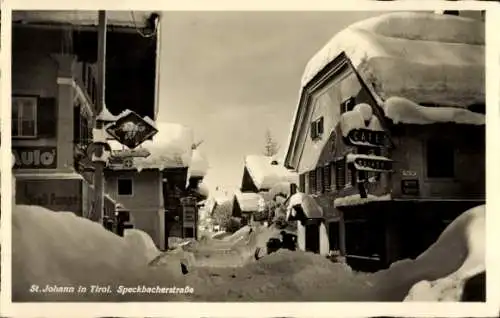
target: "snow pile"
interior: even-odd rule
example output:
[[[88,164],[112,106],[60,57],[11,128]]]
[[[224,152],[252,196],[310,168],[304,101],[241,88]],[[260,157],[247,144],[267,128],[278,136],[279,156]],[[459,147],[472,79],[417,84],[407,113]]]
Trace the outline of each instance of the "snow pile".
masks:
[[[141,230],[137,229],[127,229],[124,234],[125,241],[130,244],[132,251],[142,251],[143,253],[142,257],[146,259],[148,263],[157,257],[161,252],[159,251],[151,237],[145,232]]]
[[[377,196],[369,194],[368,193],[367,198],[363,198],[358,194],[353,194],[355,195],[351,195],[343,197],[336,198],[334,201],[334,206],[337,207],[341,206],[360,205],[375,201],[390,201],[392,198],[390,194],[383,195],[381,196]]]
[[[118,300],[131,299],[115,293],[111,293],[106,295],[87,292],[83,295],[76,293],[29,293],[31,284],[37,284],[43,289],[46,285],[55,286],[86,286],[90,289],[90,285],[111,285],[115,290],[118,285],[133,285],[144,281],[148,260],[142,251],[134,250],[127,240],[104,229],[101,225],[79,217],[70,212],[54,212],[41,207],[33,206],[14,206],[12,216],[12,269],[13,301],[32,300],[74,300],[83,297],[87,300]],[[175,283],[180,274],[176,272],[165,272],[162,274]]]
[[[275,184],[268,192],[267,197],[271,200],[275,200],[277,196],[281,196],[285,198],[288,198],[291,194],[291,187],[292,183],[288,182],[282,182]]]
[[[343,136],[347,138],[349,131],[356,129],[368,129],[376,131],[384,131],[377,117],[373,115],[373,111],[371,106],[365,103],[357,104],[351,111],[346,112],[341,115],[340,122],[340,126]]]
[[[260,194],[256,193],[246,192],[236,192],[235,197],[239,205],[242,212],[251,212],[262,211],[265,206],[264,198]]]
[[[476,20],[447,15],[419,12],[398,12],[386,14],[355,23],[334,36],[307,64],[302,80],[302,89],[329,63],[343,51],[381,100],[391,96],[402,96],[420,102],[433,102],[439,104],[450,103],[457,106],[466,106],[484,101],[485,96],[484,85],[485,74],[484,65],[484,23]]]
[[[202,181],[203,182],[199,183],[197,190],[196,190],[198,194],[199,194],[205,197],[208,197],[210,193],[209,190],[209,186],[208,188],[207,184]]]
[[[206,174],[209,167],[208,162],[201,152],[200,153],[199,149],[194,149],[192,153],[192,157],[188,172],[189,177],[204,177]]]
[[[427,107],[419,105],[403,97],[390,97],[384,102],[383,107],[386,117],[391,119],[396,124],[400,123],[411,124],[418,124],[449,123],[480,125],[485,125],[485,115],[483,114],[473,112],[466,109],[453,107]]]
[[[426,268],[436,264],[447,267],[457,267],[454,262],[462,263],[457,269],[445,276],[432,281],[425,279],[414,285],[405,299],[407,301],[460,301],[465,282],[476,275],[485,271],[485,206],[480,206],[475,208],[468,210],[448,226],[437,241],[426,252],[419,256],[416,260]]]
[[[134,165],[139,171],[143,169],[160,169],[189,167],[190,165],[193,152],[192,148],[194,139],[192,130],[180,124],[168,123],[158,123],[157,128],[159,132],[150,140],[145,141],[141,146],[150,151],[151,155],[145,158],[134,158]],[[109,144],[113,150],[119,150],[124,148],[116,141],[110,141]]]
[[[245,157],[245,165],[256,187],[260,190],[267,190],[271,188],[276,184],[284,181],[298,184],[298,175],[290,171],[281,164],[278,163],[275,158],[268,156],[250,155]]]
[[[298,217],[296,207],[300,206],[305,215],[305,217],[310,219],[315,218],[322,218],[324,214],[323,212],[323,208],[321,207],[313,196],[303,193],[299,192],[291,196],[288,202],[286,218],[288,221],[291,217],[295,218]]]

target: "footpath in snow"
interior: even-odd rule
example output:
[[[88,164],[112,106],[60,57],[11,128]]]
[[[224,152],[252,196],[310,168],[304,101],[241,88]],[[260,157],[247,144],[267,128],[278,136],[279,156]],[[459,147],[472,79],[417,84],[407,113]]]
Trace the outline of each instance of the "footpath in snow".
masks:
[[[36,206],[15,206],[13,213],[13,248],[12,252],[13,272],[13,297],[15,301],[50,301],[61,300],[84,301],[167,301],[171,300],[220,301],[364,301],[460,300],[463,283],[467,278],[484,271],[484,205],[467,211],[450,225],[433,246],[415,260],[406,260],[395,263],[388,269],[373,274],[353,272],[347,265],[336,264],[317,254],[281,250],[257,261],[252,257],[256,247],[262,246],[279,231],[271,228],[252,230],[245,228],[230,236],[220,240],[212,239],[208,242],[193,242],[170,252],[163,253],[157,251],[143,232],[136,230],[121,238],[107,231],[101,226],[68,212],[54,212]],[[119,285],[130,286],[192,287],[194,294],[136,294],[122,295],[115,292],[95,294],[61,293],[30,293],[33,284],[67,286],[111,285],[114,291]],[[182,271],[181,263],[187,266],[187,273]]]

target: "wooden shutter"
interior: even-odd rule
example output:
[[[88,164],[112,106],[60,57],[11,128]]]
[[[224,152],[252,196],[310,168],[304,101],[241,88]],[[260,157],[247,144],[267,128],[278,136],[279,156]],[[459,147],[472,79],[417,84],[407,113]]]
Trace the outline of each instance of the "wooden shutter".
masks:
[[[309,193],[311,194],[316,193],[317,189],[316,178],[316,172],[315,170],[311,170],[310,172],[309,170]]]
[[[346,174],[345,163],[345,159],[341,159],[336,162],[336,186],[337,190],[344,188],[344,187],[346,183]]]
[[[299,191],[303,193],[305,193],[305,184],[306,178],[305,173],[299,175]]]
[[[316,170],[317,189],[318,192],[322,193],[324,192],[323,179],[323,167],[318,167]]]
[[[323,169],[323,176],[324,190],[326,191],[330,191],[331,189],[331,167],[330,165],[326,165]]]
[[[57,115],[57,102],[56,98],[39,98],[37,108],[37,136],[40,138],[55,138],[57,133],[57,124],[58,120]]]
[[[319,120],[318,118],[317,125],[317,132],[318,136],[322,135],[324,132],[324,119],[322,116]]]

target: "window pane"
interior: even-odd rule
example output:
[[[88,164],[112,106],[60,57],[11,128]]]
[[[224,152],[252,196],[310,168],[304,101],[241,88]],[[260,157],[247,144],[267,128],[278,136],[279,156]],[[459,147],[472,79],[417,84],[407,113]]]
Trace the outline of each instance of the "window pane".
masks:
[[[12,103],[12,117],[13,119],[17,119],[19,115],[19,108],[18,104],[19,105],[16,101],[15,98],[13,98]]]
[[[24,136],[35,136],[35,126],[34,121],[30,120],[23,120],[21,126],[21,134]]]
[[[13,117],[12,122],[12,136],[17,136],[19,135],[18,122],[17,117],[15,120]]]
[[[34,120],[35,118],[35,105],[32,100],[26,99],[25,99],[22,104],[22,116],[23,120]]]
[[[133,192],[132,185],[132,180],[130,179],[121,179],[119,180],[118,181],[118,195],[132,195],[132,190]]]

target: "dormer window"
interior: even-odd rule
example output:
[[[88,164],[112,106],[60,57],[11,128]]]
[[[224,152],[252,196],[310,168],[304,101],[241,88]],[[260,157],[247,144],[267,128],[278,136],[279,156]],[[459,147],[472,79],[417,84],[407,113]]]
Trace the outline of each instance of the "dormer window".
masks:
[[[341,112],[342,114],[346,112],[351,111],[354,109],[355,105],[355,98],[353,97],[351,97],[341,103]]]
[[[311,138],[314,140],[319,138],[323,135],[324,131],[324,119],[325,118],[321,117],[320,118],[316,120],[311,123]]]

